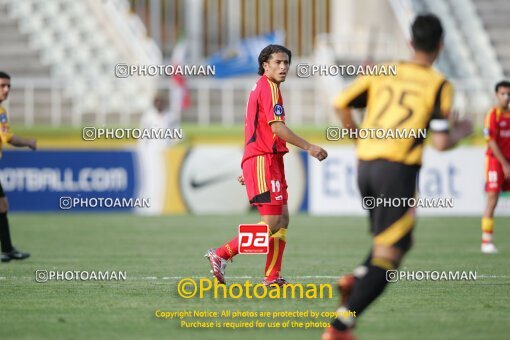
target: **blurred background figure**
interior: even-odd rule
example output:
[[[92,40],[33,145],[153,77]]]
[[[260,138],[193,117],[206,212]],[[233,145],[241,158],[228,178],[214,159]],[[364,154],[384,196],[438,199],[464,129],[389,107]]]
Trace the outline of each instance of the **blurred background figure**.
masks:
[[[11,87],[11,80],[10,75],[0,70],[0,159],[1,157],[4,144],[9,144],[16,147],[28,147],[32,150],[36,149],[36,139],[26,139],[13,134],[11,131],[8,121],[7,112],[1,104],[8,98]],[[0,238],[1,252],[0,254],[1,262],[8,262],[13,259],[18,260],[22,260],[28,258],[31,254],[24,252],[18,251],[12,244],[9,226],[9,222],[7,216],[9,205],[1,183],[0,184]]]
[[[151,198],[151,208],[138,209],[140,213],[155,214],[160,213],[162,209],[164,192],[161,188],[163,184],[161,179],[165,179],[165,165],[164,150],[176,143],[178,139],[159,138],[147,139],[141,139],[138,140],[137,150],[138,160],[141,177],[142,179],[138,197]],[[165,95],[160,93],[154,98],[152,107],[143,113],[140,124],[140,129],[145,130],[164,130],[169,129],[174,130],[179,129],[180,122],[173,111],[169,110],[169,102]]]
[[[499,199],[500,193],[510,191],[510,110],[509,106],[510,102],[510,82],[505,80],[497,83],[495,87],[495,94],[497,98],[497,105],[491,108],[486,117],[484,131],[484,135],[487,141],[485,180],[485,190],[487,194],[487,201],[485,210],[482,219],[482,237],[481,252],[489,254],[497,253],[497,249],[494,244],[493,240],[494,222],[494,213]]]
[[[140,124],[140,129],[177,129],[181,126],[178,118],[173,111],[171,111],[167,97],[164,94],[160,93],[154,98],[153,106],[143,113]],[[161,145],[164,147],[175,143],[173,139],[155,139],[151,140],[147,139],[140,139],[140,145],[150,144]]]

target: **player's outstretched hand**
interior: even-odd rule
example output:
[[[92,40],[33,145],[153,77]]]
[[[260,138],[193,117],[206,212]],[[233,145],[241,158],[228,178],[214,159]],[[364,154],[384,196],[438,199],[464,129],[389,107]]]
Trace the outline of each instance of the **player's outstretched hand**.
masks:
[[[245,185],[245,183],[243,175],[239,175],[237,178],[238,182],[242,185]]]
[[[27,146],[32,150],[36,150],[37,148],[37,144],[35,139],[28,139],[27,142]]]
[[[502,165],[504,176],[506,180],[510,179],[510,164],[508,163],[506,163]]]
[[[462,119],[459,118],[460,114],[456,111],[454,111],[453,113],[452,111],[453,124],[452,124],[459,139],[467,136],[473,133],[473,124],[471,120],[466,118]]]
[[[462,120],[457,120],[455,123],[455,128],[462,137],[464,137],[468,136],[473,133],[473,124],[471,120],[465,119],[460,119]]]
[[[315,145],[311,145],[310,149],[308,150],[308,154],[313,157],[319,160],[320,161],[322,161],[327,158],[328,154],[326,150],[325,150],[319,146]]]

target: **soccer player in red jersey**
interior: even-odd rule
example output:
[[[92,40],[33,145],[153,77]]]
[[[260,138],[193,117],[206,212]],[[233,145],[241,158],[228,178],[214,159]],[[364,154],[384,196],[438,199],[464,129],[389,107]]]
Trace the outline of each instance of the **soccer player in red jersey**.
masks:
[[[484,253],[498,253],[493,241],[494,220],[493,219],[494,211],[498,202],[499,193],[502,191],[510,191],[510,85],[510,81],[502,81],[496,84],[495,89],[498,105],[494,107],[487,113],[485,121],[484,135],[488,142],[488,147],[486,153],[486,159],[485,180],[486,178],[485,190],[487,193],[487,203],[482,220],[482,238],[481,251]]]
[[[268,45],[261,52],[258,58],[259,66],[258,74],[261,76],[251,91],[248,101],[245,119],[245,150],[241,165],[243,174],[237,178],[241,184],[245,185],[250,204],[257,207],[261,217],[261,222],[269,226],[269,252],[267,256],[263,283],[267,286],[276,285],[281,286],[287,282],[280,276],[283,254],[286,243],[286,233],[289,222],[289,214],[287,204],[287,184],[285,178],[283,157],[288,151],[287,142],[307,151],[309,155],[321,161],[327,158],[327,152],[319,146],[310,143],[298,136],[285,125],[285,112],[279,87],[281,83],[285,81],[291,61],[291,51],[281,45]],[[219,248],[208,250],[205,256],[209,259],[213,274],[220,283],[225,283],[225,268],[228,260],[232,259],[238,252],[238,236]]]

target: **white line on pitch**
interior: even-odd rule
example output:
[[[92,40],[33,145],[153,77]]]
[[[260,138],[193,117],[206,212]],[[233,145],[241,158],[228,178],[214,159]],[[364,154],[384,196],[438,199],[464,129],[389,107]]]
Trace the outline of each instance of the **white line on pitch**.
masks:
[[[295,279],[336,279],[339,277],[337,276],[287,276],[288,278]],[[198,279],[204,278],[208,278],[209,277],[199,276],[194,276],[186,277],[178,276],[175,276],[171,277],[163,277],[160,279],[167,280],[180,280],[185,278]],[[234,277],[227,276],[226,278],[235,280],[238,279],[259,279],[262,277],[244,276],[232,276]],[[156,279],[158,278],[152,277],[141,277],[141,279]]]
[[[139,277],[135,276],[131,277],[128,274],[127,279],[128,280],[180,280],[185,278],[188,279],[193,279],[210,278],[207,276],[190,276],[186,277],[182,276],[165,276],[161,277],[153,276],[149,276]],[[287,276],[288,278],[296,280],[305,279],[336,279],[340,276]],[[493,279],[510,278],[510,275],[501,275],[483,274],[479,274],[476,278],[489,279]],[[30,279],[35,280],[35,277],[31,276],[9,276],[11,277],[0,276],[0,280],[17,279]],[[226,278],[231,280],[252,279],[260,279],[260,277],[248,276],[227,276]]]
[[[336,279],[340,276],[286,276],[287,278],[294,279]],[[191,279],[195,279],[208,278],[210,277],[198,276],[192,276],[188,277],[178,276],[174,276],[170,277],[161,277],[162,280],[172,280]],[[486,279],[499,278],[510,278],[510,275],[499,275],[481,274],[476,276],[479,278]],[[246,279],[260,279],[260,277],[246,276],[226,276],[226,278],[231,280]],[[134,277],[131,279],[153,280],[157,280],[157,277]],[[129,275],[128,278],[129,281]]]

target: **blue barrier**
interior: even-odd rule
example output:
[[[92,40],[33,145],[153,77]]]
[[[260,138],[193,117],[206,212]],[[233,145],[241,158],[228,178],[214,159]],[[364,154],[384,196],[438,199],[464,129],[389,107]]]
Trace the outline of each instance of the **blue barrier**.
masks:
[[[81,202],[93,198],[119,200],[133,199],[139,182],[135,172],[136,163],[135,154],[131,151],[53,151],[49,150],[32,152],[28,151],[10,151],[6,150],[0,162],[0,179],[3,188],[8,198],[11,211],[57,211],[69,209],[68,198],[80,203],[71,208],[78,211],[88,210],[129,211],[130,207],[95,205],[83,206]]]

